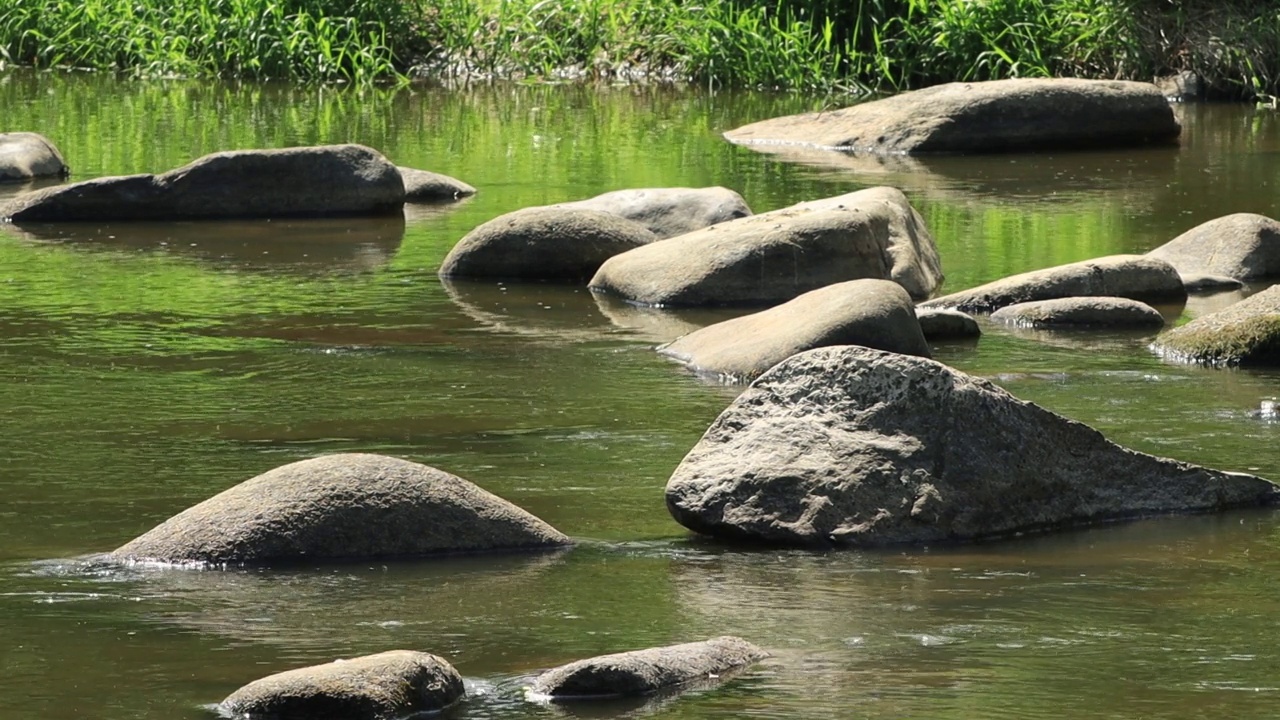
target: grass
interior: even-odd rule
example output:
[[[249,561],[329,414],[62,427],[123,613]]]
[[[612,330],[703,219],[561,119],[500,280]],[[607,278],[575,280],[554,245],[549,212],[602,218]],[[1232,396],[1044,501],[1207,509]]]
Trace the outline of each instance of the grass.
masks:
[[[1280,7],[1270,0],[678,0],[177,0],[10,0],[0,15],[0,60],[26,65],[87,67],[149,76],[170,75],[360,82],[404,78],[406,74],[475,78],[594,79],[662,79],[718,86],[759,87],[825,92],[907,89],[946,81],[1053,76],[1149,79],[1158,74],[1192,69],[1220,96],[1268,98],[1280,97]]]

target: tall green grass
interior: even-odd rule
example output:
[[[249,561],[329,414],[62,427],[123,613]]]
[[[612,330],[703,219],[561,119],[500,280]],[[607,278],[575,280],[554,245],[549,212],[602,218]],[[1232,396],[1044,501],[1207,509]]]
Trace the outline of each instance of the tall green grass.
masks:
[[[400,78],[405,74],[466,77],[635,79],[643,77],[725,86],[782,88],[820,92],[906,89],[945,81],[1052,76],[1149,79],[1160,73],[1193,69],[1222,95],[1280,95],[1280,6],[1273,0],[661,0],[173,0],[9,0],[0,13],[0,58],[21,64],[81,66],[140,74],[361,81]]]

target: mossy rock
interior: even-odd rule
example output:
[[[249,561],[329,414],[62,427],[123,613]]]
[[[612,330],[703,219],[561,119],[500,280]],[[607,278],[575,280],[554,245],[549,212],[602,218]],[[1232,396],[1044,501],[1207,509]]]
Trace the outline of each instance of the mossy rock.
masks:
[[[1152,345],[1152,349],[1163,357],[1172,361],[1218,366],[1257,365],[1280,365],[1280,286],[1273,287],[1215,313],[1198,318],[1183,326],[1161,334]]]

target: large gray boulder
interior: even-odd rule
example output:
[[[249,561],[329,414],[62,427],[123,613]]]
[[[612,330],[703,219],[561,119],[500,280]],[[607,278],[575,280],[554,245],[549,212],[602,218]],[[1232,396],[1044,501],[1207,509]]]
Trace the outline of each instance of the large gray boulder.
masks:
[[[1036,151],[1176,142],[1181,129],[1161,91],[1153,84],[1121,81],[1069,79],[1014,79],[943,84],[837,110],[790,116],[756,122],[724,133],[727,139],[738,144],[796,144],[839,150],[897,154]]]
[[[784,545],[875,546],[977,540],[1164,513],[1210,511],[1275,503],[1280,493],[1271,482],[1249,475],[1221,472],[1137,452],[1116,445],[1091,428],[1014,397],[1001,388],[930,360],[854,346],[821,348],[791,357],[758,379],[720,415],[671,476],[666,488],[667,507],[679,523],[701,534]]]
[[[826,285],[862,278],[890,279],[902,285],[914,299],[929,297],[943,280],[936,246],[924,223],[901,192],[893,188],[879,187],[806,203],[719,224],[639,248],[607,260],[590,281],[590,288],[648,306],[764,305],[782,302]]]
[[[579,282],[589,279],[605,261],[616,255],[654,242],[657,238],[644,225],[601,211],[548,206],[527,208],[500,216],[477,227],[461,239],[446,256],[438,272],[441,277],[570,281]]]
[[[1048,300],[1014,304],[996,310],[991,316],[991,320],[1025,328],[1145,328],[1158,327],[1164,324],[1164,317],[1151,306],[1136,300],[1116,297],[1071,297]]]
[[[405,201],[410,202],[449,202],[473,195],[477,192],[476,188],[455,178],[434,172],[401,166],[397,168],[401,175],[405,191]]]
[[[549,548],[571,544],[567,537],[534,516],[463,479],[428,466],[395,458],[370,454],[335,454],[288,464],[252,478],[182,512],[109,554],[117,561],[200,565],[265,564],[311,561],[436,555],[469,552]]]
[[[756,313],[714,324],[686,335],[659,349],[660,353],[678,360],[697,372],[714,375],[725,381],[744,382],[753,379],[788,357],[805,350],[832,345],[856,344],[901,353],[929,357],[929,350],[910,297],[900,285],[891,281],[866,279],[840,283],[809,292],[781,305]]]
[[[1169,262],[1182,276],[1191,277],[1210,275],[1242,280],[1280,275],[1280,222],[1262,215],[1251,213],[1237,213],[1215,219],[1197,226],[1152,251],[1147,255]]]
[[[361,145],[328,146],[222,152],[208,155],[180,168],[156,176],[150,174],[103,178],[49,188],[18,196],[0,207],[0,216],[16,223],[39,222],[134,220],[171,220],[224,218],[368,215],[398,211],[404,203],[404,185],[398,169],[379,153]]]
[[[702,188],[659,188],[631,189],[615,191],[584,200],[560,204],[558,207],[593,210],[610,213],[643,224],[660,239],[676,236],[715,224],[752,215],[751,209],[737,192],[723,187]]]
[[[391,720],[419,713],[436,712],[459,700],[465,693],[461,675],[446,661],[432,654],[403,650],[397,650],[286,671],[263,678],[242,687],[223,700],[217,708],[222,714],[233,717],[268,717],[274,720]]]
[[[1274,286],[1216,312],[1198,317],[1187,324],[1162,333],[1153,343],[1152,348],[1158,355],[1173,361],[1218,366],[1253,365],[1280,366],[1280,285]]]
[[[20,182],[45,177],[64,177],[69,174],[69,170],[59,151],[53,143],[40,134],[29,132],[8,132],[0,134],[0,182]]]
[[[715,679],[727,671],[744,667],[770,656],[767,652],[741,638],[730,636],[722,636],[710,640],[608,655],[582,660],[550,670],[537,677],[529,689],[532,697],[560,700],[639,696],[677,687],[702,680]]]
[[[1116,255],[1023,273],[921,303],[921,308],[949,308],[971,313],[989,313],[1012,304],[1071,297],[1121,297],[1153,302],[1165,301],[1170,302],[1184,301],[1188,297],[1182,281],[1175,269],[1164,261],[1144,256],[1130,255]]]

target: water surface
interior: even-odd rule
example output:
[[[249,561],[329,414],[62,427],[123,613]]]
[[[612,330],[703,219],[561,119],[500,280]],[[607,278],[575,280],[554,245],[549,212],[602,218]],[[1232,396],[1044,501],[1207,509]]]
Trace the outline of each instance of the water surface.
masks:
[[[183,82],[120,83],[105,77],[7,71],[0,75],[2,129],[42,131],[59,145],[78,178],[168,170],[214,150],[355,141],[380,149],[397,163],[455,175],[481,191],[458,205],[409,207],[403,219],[38,227],[0,232],[0,389],[4,502],[0,506],[0,716],[7,718],[198,718],[239,685],[280,669],[399,647],[441,653],[467,677],[473,696],[451,718],[642,716],[657,718],[1267,717],[1280,697],[1273,580],[1280,572],[1280,514],[1261,512],[1153,520],[966,548],[878,552],[747,552],[694,541],[668,517],[661,498],[666,477],[738,389],[706,384],[651,351],[654,345],[728,315],[725,311],[659,313],[592,296],[580,287],[440,282],[434,272],[452,244],[475,225],[511,210],[629,187],[726,185],[760,211],[885,183],[903,187],[937,236],[950,291],[1048,265],[1153,248],[1198,223],[1234,211],[1280,215],[1280,115],[1236,106],[1184,106],[1182,147],[1113,153],[874,161],[835,155],[767,155],[723,143],[718,132],[755,119],[823,107],[825,98],[669,92],[651,88],[497,87],[389,92]],[[114,548],[179,510],[258,473],[290,461],[338,451],[388,452],[455,472],[539,515],[583,543],[565,554],[235,572],[124,572],[83,567],[74,558]],[[990,327],[980,343],[937,345],[934,356],[1149,452],[1280,479],[1280,424],[1251,412],[1280,391],[1278,373],[1165,365],[1146,350],[1149,334],[1037,334]],[[540,669],[589,655],[726,634],[742,634],[776,656],[722,688],[640,705],[565,710],[525,704],[519,688]],[[1184,320],[1229,301],[1217,296],[1165,311]]]

